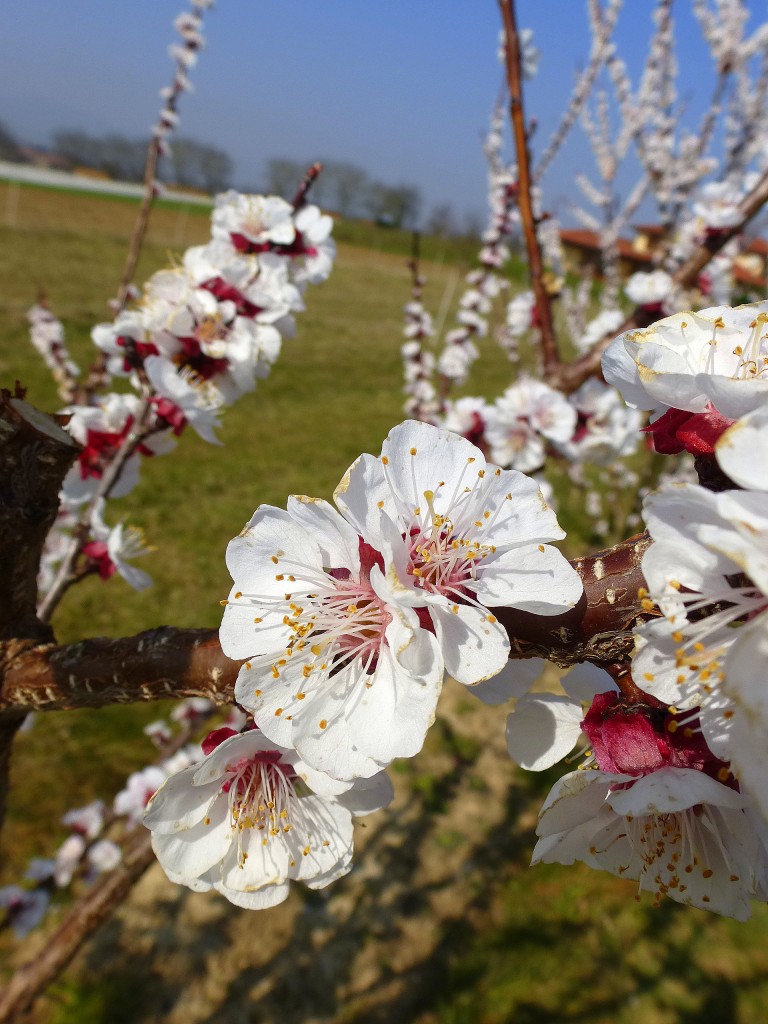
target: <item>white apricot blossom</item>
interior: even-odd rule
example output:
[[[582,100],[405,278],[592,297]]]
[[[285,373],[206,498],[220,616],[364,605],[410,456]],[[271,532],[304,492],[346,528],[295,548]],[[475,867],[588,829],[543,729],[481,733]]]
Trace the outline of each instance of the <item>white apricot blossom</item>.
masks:
[[[667,766],[641,777],[602,771],[574,771],[564,776],[553,787],[540,814],[532,862],[571,864],[577,860],[624,878],[637,880],[639,890],[653,893],[658,899],[665,895],[678,902],[745,921],[750,915],[749,899],[768,900],[768,829],[748,796],[698,770]]]
[[[213,383],[200,378],[192,371],[177,370],[173,363],[159,356],[149,356],[144,363],[145,372],[156,397],[156,413],[178,433],[188,422],[200,436],[209,443],[222,444],[214,432],[219,426],[218,412],[223,404],[222,395]]]
[[[628,331],[615,340],[604,353],[602,363],[606,380],[618,388],[629,405],[654,412],[658,416],[671,409],[700,413],[713,409],[726,417],[736,419],[755,409],[768,399],[768,301],[735,307],[719,306],[696,312],[677,313],[642,330]]]
[[[621,310],[615,309],[605,309],[587,323],[583,332],[576,340],[576,347],[579,354],[584,354],[592,349],[594,345],[608,335],[614,334],[624,321],[625,317]]]
[[[293,220],[293,206],[281,197],[241,194],[232,189],[217,196],[212,217],[212,238],[229,241],[234,237],[256,245],[290,245],[294,240],[296,232]]]
[[[564,443],[570,440],[576,428],[577,418],[576,411],[562,394],[543,383],[526,377],[521,377],[501,395],[489,409],[487,415],[486,438],[490,448],[491,457],[497,464],[527,473],[538,470],[545,462],[547,441]]]
[[[572,461],[584,461],[599,465],[611,464],[617,459],[632,454],[640,443],[641,414],[638,410],[628,407],[622,400],[616,389],[594,378],[589,378],[569,399],[577,414],[576,424],[573,435],[565,442],[556,443],[556,448]]]
[[[768,827],[748,794],[742,793],[728,765],[707,746],[695,714],[666,709],[650,697],[647,703],[625,697],[607,673],[585,664],[572,670],[562,680],[565,696],[535,692],[521,697],[508,721],[507,738],[511,756],[530,770],[544,770],[569,753],[584,733],[581,765],[555,783],[540,813],[532,862],[571,864],[576,860],[639,882],[639,890],[741,919],[749,917],[749,898],[768,899]]]
[[[737,226],[743,221],[743,215],[740,209],[741,193],[732,184],[726,181],[718,182],[712,181],[702,187],[697,198],[692,207],[694,215],[701,220],[707,229],[711,231],[717,231]]]
[[[83,554],[93,563],[102,579],[109,579],[115,572],[123,577],[129,585],[139,592],[152,586],[152,577],[132,564],[133,559],[150,553],[153,549],[146,544],[143,531],[136,527],[127,527],[121,523],[111,527],[105,523],[103,518],[105,502],[100,498],[92,511],[90,525],[90,539],[83,549]]]
[[[487,462],[481,451],[464,438],[425,423],[406,421],[393,429],[383,444],[380,458],[364,454],[351,467],[334,495],[338,507],[368,543],[381,545],[392,593],[400,604],[426,609],[450,676],[469,686],[495,675],[504,667],[509,651],[508,635],[489,608],[512,607],[543,615],[557,615],[575,604],[583,591],[579,576],[562,555],[546,543],[564,536],[551,509],[545,503],[535,482],[513,470],[503,470]]]
[[[62,486],[61,501],[68,508],[94,498],[107,465],[136,428],[141,411],[141,400],[137,395],[109,393],[92,406],[70,406],[62,411],[69,417],[65,428],[82,447],[77,459],[66,475]],[[173,446],[173,440],[162,431],[144,439],[138,449],[126,461],[119,477],[111,489],[110,497],[125,497],[139,481],[140,453],[159,454],[169,451]]]
[[[643,569],[652,597],[665,616],[641,628],[635,664],[643,688],[670,704],[696,710],[710,747],[732,763],[733,769],[768,818],[768,757],[765,752],[764,733],[768,715],[760,666],[764,664],[768,645],[768,472],[761,454],[768,411],[764,406],[735,424],[720,437],[715,450],[722,469],[747,489],[713,492],[692,484],[673,485],[646,499],[645,518],[654,542],[643,557]]]
[[[339,779],[373,775],[397,756],[412,756],[421,748],[427,728],[431,724],[443,677],[443,661],[435,635],[422,628],[415,610],[396,599],[384,570],[379,531],[372,529],[366,541],[329,503],[317,499],[291,496],[286,510],[261,505],[240,535],[228,544],[226,559],[234,583],[226,604],[220,635],[223,652],[232,659],[247,659],[239,672],[235,693],[239,704],[251,711],[259,728],[275,743],[295,748],[306,763]],[[383,518],[374,504],[372,517]]]
[[[519,692],[515,695],[519,698],[507,721],[506,732],[507,745],[511,758],[524,769],[534,771],[546,770],[571,753],[582,735],[582,722],[586,709],[599,693],[617,692],[616,685],[608,673],[587,663],[574,666],[560,681],[565,694]]]
[[[629,299],[636,304],[647,309],[662,309],[666,301],[671,298],[674,290],[674,282],[670,275],[662,270],[655,270],[650,272],[637,272],[630,276],[625,285],[625,291]]]
[[[290,880],[301,881],[311,888],[324,887],[350,870],[353,850],[353,815],[367,814],[391,802],[392,787],[384,774],[352,783],[340,783],[304,764],[295,751],[274,744],[257,729],[238,734],[223,728],[211,734],[204,745],[205,760],[170,777],[150,800],[144,819],[152,834],[152,846],[169,879],[198,891],[215,889],[240,908],[261,909],[274,906],[287,898]]]

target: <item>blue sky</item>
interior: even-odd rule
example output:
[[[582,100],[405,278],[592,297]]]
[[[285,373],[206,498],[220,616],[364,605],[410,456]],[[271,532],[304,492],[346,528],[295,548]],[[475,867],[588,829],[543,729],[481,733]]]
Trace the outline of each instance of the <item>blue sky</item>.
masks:
[[[225,0],[206,16],[207,46],[192,74],[195,92],[181,98],[181,133],[225,148],[235,160],[237,184],[259,186],[264,161],[272,156],[355,161],[381,181],[415,183],[422,191],[426,208],[448,201],[459,211],[484,209],[485,172],[480,143],[502,76],[495,55],[500,20],[496,0]],[[183,7],[179,0],[26,0],[6,12],[0,46],[0,118],[27,141],[45,142],[57,127],[140,136],[153,123],[158,107],[157,91],[171,76],[167,48],[174,35],[170,22]],[[535,146],[542,148],[590,44],[582,0],[518,0],[519,24],[531,27],[544,57],[527,94],[528,110],[539,118]],[[686,0],[680,0],[677,35],[691,117],[705,100],[698,85],[708,59]],[[636,78],[650,25],[651,0],[626,0],[617,40]],[[548,205],[559,207],[570,192],[574,165],[590,170],[585,147],[574,139],[564,163],[550,175],[546,188]]]

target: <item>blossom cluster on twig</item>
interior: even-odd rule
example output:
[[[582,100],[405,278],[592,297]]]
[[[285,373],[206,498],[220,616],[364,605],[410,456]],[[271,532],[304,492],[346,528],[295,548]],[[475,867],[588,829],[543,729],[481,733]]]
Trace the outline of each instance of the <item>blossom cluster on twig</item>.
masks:
[[[764,746],[766,719],[762,666],[768,653],[768,377],[768,302],[682,313],[617,338],[604,355],[604,371],[631,405],[652,411],[650,432],[658,451],[672,454],[684,448],[697,456],[700,479],[707,483],[667,483],[645,500],[643,513],[652,541],[641,562],[647,585],[644,600],[652,618],[636,632],[636,654],[630,666],[614,666],[611,675],[596,666],[579,666],[562,679],[563,694],[522,694],[507,724],[508,749],[524,768],[541,771],[570,754],[580,765],[556,783],[540,814],[534,861],[582,862],[637,881],[640,890],[740,919],[750,916],[750,898],[768,902],[768,822]]]
[[[24,876],[27,885],[12,884],[0,888],[0,927],[10,927],[20,939],[42,922],[57,893],[72,892],[74,883],[91,884],[101,875],[114,869],[121,862],[126,836],[141,823],[147,803],[166,779],[200,760],[202,754],[199,746],[189,741],[217,709],[208,699],[192,698],[178,703],[171,712],[171,721],[157,720],[143,730],[159,750],[159,759],[146,767],[132,773],[109,807],[100,799],[65,813],[60,821],[70,833],[52,857],[32,857]],[[233,707],[222,728],[243,727],[245,716]]]
[[[295,333],[295,314],[304,309],[303,292],[308,284],[323,281],[331,271],[335,251],[330,218],[311,205],[293,206],[284,199],[228,192],[217,198],[212,217],[212,239],[207,245],[189,248],[179,266],[155,273],[146,284],[140,302],[93,329],[92,338],[104,357],[105,379],[124,378],[133,390],[93,396],[90,403],[67,406],[67,429],[83,448],[62,486],[60,515],[45,549],[40,573],[41,613],[48,618],[68,585],[94,572],[106,579],[117,572],[138,590],[152,581],[131,562],[148,550],[139,531],[122,525],[108,526],[104,519],[106,499],[126,496],[138,482],[142,458],[169,453],[188,424],[209,443],[218,443],[215,432],[222,410],[255,388],[257,380],[267,376],[284,340]]]

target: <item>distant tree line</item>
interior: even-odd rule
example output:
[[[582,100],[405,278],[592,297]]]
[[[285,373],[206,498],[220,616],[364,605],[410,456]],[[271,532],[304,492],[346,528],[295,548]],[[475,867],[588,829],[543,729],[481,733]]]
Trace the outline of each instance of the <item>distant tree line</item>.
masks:
[[[19,162],[23,160],[23,156],[18,142],[9,128],[2,122],[0,122],[0,160],[12,162]]]
[[[55,150],[74,164],[100,170],[119,180],[140,181],[143,177],[147,151],[147,138],[131,139],[115,134],[93,136],[81,131],[68,130],[55,133],[53,143]],[[161,162],[160,177],[164,180],[213,192],[220,191],[230,186],[233,167],[231,157],[220,148],[191,139],[179,138],[174,139],[171,156]]]
[[[319,205],[349,218],[368,217],[384,225],[408,229],[421,228],[428,234],[440,237],[479,235],[482,225],[475,213],[466,213],[460,225],[452,207],[446,203],[438,204],[422,218],[422,196],[418,187],[405,183],[391,185],[371,178],[364,169],[350,162],[323,160],[324,171],[313,185],[312,196]],[[96,136],[77,130],[60,130],[53,135],[53,151],[74,165],[100,170],[119,181],[142,181],[148,147],[146,139],[132,139],[116,134]],[[159,176],[165,181],[201,189],[210,193],[222,191],[232,185],[233,163],[228,154],[221,148],[178,136],[173,143],[170,156],[161,161]],[[275,157],[267,162],[266,179],[260,186],[264,191],[290,198],[311,162]],[[25,157],[21,147],[9,128],[0,121],[0,160],[23,161]]]

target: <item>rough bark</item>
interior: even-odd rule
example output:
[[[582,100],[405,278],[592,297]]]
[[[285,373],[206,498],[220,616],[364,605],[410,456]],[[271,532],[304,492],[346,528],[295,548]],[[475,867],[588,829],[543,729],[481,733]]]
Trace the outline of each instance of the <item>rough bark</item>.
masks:
[[[222,655],[216,630],[162,627],[127,638],[93,638],[60,647],[50,644],[19,647],[14,654],[8,650],[0,694],[0,711],[58,710],[101,706],[174,697],[204,696],[219,702],[231,701],[240,664]],[[641,556],[651,541],[643,534],[604,552],[572,562],[584,582],[585,594],[575,608],[561,615],[548,617],[507,609],[494,610],[499,620],[509,632],[513,658],[545,657],[564,667],[586,660],[612,662],[628,657],[632,649],[632,627],[644,613],[638,592],[645,584],[640,568]]]
[[[21,391],[15,396],[3,388],[0,392],[0,577],[4,581],[0,593],[0,639],[27,638],[51,639],[50,630],[39,623],[36,614],[37,587],[36,582],[43,544],[56,516],[61,485],[79,450],[75,441],[60,428],[54,419],[40,412],[23,400]]]
[[[22,652],[37,644],[54,640],[51,629],[39,621],[36,614],[37,574],[44,542],[58,510],[58,496],[63,479],[77,455],[78,447],[56,422],[23,400],[23,392],[17,385],[16,394],[0,389],[0,581],[0,679]],[[23,707],[0,711],[0,827],[5,813],[12,742],[25,716]]]

